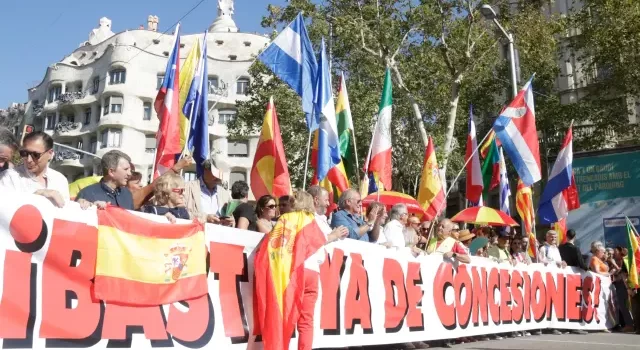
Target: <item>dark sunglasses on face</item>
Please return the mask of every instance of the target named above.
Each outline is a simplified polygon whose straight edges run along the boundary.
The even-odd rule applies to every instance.
[[[274,204],[270,204],[272,205],[266,205],[266,208],[271,209],[275,209],[276,207],[276,205]]]
[[[21,158],[28,158],[28,156],[32,156],[30,157],[35,161],[39,160],[42,155],[48,152],[48,150],[44,152],[39,152],[24,150],[20,150],[19,153]]]
[[[180,195],[182,195],[184,192],[184,188],[173,188],[171,191]]]

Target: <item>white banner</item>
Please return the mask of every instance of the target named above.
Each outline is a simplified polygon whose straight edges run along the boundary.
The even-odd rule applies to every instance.
[[[103,304],[91,298],[91,280],[94,274],[97,239],[97,216],[94,209],[83,211],[74,202],[63,209],[54,208],[44,197],[3,193],[3,200],[0,204],[0,282],[0,346],[4,349],[31,348],[36,349],[103,348],[107,347],[142,348],[161,347],[190,348],[261,349],[261,342],[252,333],[252,301],[253,251],[263,236],[258,233],[210,225],[206,229],[210,252],[208,281],[209,295],[195,300],[158,307],[132,307]],[[320,288],[315,315],[314,348],[337,347],[446,339],[486,334],[545,328],[601,330],[611,325],[607,317],[611,281],[606,277],[536,264],[530,265],[499,265],[487,259],[474,258],[471,264],[456,264],[438,255],[414,258],[404,251],[387,250],[380,246],[351,240],[344,240],[325,247],[327,258],[321,267]],[[155,221],[165,221],[164,217],[138,214]],[[292,350],[297,346],[295,337],[291,343]]]

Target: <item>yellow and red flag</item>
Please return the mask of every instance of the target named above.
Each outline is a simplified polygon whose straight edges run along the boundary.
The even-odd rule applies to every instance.
[[[156,223],[116,207],[110,207],[98,211],[98,245],[94,286],[94,294],[97,299],[112,303],[140,306],[148,306],[163,305],[199,297],[208,293],[206,270],[206,245],[203,225],[198,222],[184,224]]]
[[[554,223],[553,228],[557,233],[558,237],[558,245],[566,243],[567,241],[566,230],[567,232],[566,223],[566,218],[564,218],[558,221],[559,222]]]
[[[438,215],[444,207],[446,199],[439,170],[434,146],[432,138],[429,137],[425,155],[419,190],[417,198],[418,203],[422,206],[425,211],[425,215],[424,219],[431,220],[438,216]]]
[[[519,179],[517,187],[516,198],[516,204],[517,210],[522,222],[523,235],[529,239],[528,246],[528,252],[530,257],[537,258],[536,240],[536,236],[534,231],[535,227],[535,218],[533,208],[533,200],[531,187],[525,186],[521,179]]]
[[[640,287],[640,280],[638,270],[638,266],[640,266],[640,248],[638,240],[638,233],[635,227],[632,223],[628,217],[626,217],[627,233],[627,248],[628,252],[625,263],[627,267],[628,274],[628,278],[627,282],[629,287],[636,289]]]
[[[279,350],[288,349],[290,341],[300,314],[299,308],[302,303],[305,275],[304,262],[326,243],[326,239],[312,213],[298,211],[282,215],[273,229],[266,238],[260,244],[255,258],[254,311],[255,334],[261,334],[264,350]]]
[[[346,171],[344,164],[344,161],[340,160],[342,161],[328,170],[327,176],[320,183],[326,183],[326,180],[335,186],[337,190],[341,193],[350,188],[349,180]],[[317,170],[318,144],[318,137],[319,129],[314,132],[314,138],[312,146],[311,155],[311,163]],[[317,176],[314,172],[314,179],[311,183],[318,184]],[[325,184],[323,187],[329,186]],[[331,193],[334,191],[328,191]]]
[[[264,119],[261,134],[258,143],[250,175],[252,192],[255,198],[259,198],[265,195],[271,195],[277,198],[286,195],[290,195],[292,191],[289,173],[281,133],[273,100],[271,96]]]

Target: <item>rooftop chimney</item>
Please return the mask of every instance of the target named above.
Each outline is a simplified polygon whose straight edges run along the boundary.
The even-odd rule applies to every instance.
[[[147,25],[147,29],[150,31],[158,32],[157,31],[159,21],[158,16],[150,15],[148,17]]]

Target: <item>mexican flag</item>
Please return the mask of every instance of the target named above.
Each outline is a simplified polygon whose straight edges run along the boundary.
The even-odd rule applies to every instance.
[[[392,105],[392,85],[390,71],[388,68],[386,71],[381,99],[379,106],[378,120],[373,134],[371,150],[371,155],[368,172],[377,172],[385,190],[391,190],[392,186],[392,158],[391,127]]]

